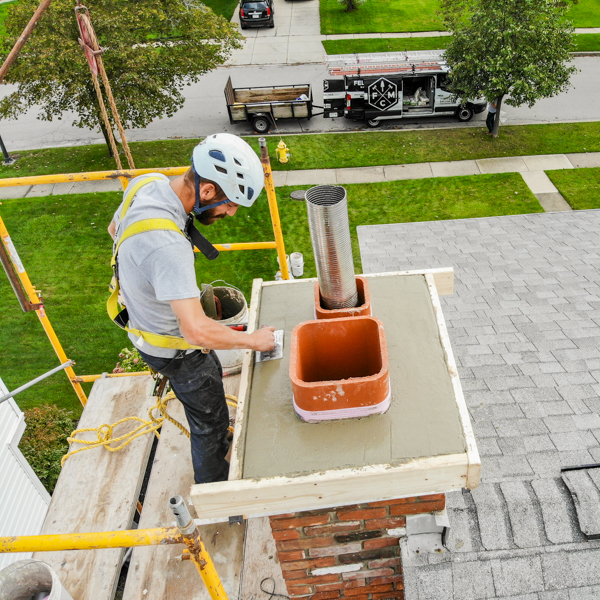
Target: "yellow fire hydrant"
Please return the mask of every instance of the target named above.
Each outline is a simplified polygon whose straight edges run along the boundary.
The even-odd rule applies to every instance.
[[[277,157],[280,163],[284,164],[288,162],[290,157],[289,151],[286,145],[282,139],[278,144],[276,149]]]

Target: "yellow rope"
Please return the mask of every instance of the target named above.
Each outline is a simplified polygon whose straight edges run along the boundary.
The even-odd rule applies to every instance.
[[[184,426],[168,414],[167,409],[168,403],[177,396],[171,391],[163,398],[157,398],[156,404],[149,409],[149,421],[135,416],[126,417],[110,425],[104,424],[96,428],[84,428],[76,429],[67,440],[70,443],[82,444],[83,446],[69,452],[61,458],[61,467],[69,457],[80,452],[103,446],[110,452],[115,452],[125,447],[135,439],[145,434],[152,433],[159,437],[158,429],[162,427],[165,419],[177,427],[189,438],[191,433]],[[136,428],[118,437],[113,437],[114,428],[128,421],[136,421],[140,423]],[[85,432],[96,432],[98,440],[84,440],[75,438],[76,435]],[[237,407],[237,397],[226,394],[228,406]],[[159,411],[160,416],[155,416],[154,411]],[[116,446],[111,446],[111,444],[123,442]],[[230,431],[234,430],[229,426]]]

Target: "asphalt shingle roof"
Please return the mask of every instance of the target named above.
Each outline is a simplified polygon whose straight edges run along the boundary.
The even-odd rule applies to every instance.
[[[478,489],[448,495],[448,509],[451,528],[447,554],[404,558],[405,600],[476,600],[481,598],[523,600],[590,600],[600,598],[600,540],[587,541],[580,529],[572,499],[559,473],[562,466],[600,462],[600,211],[595,210],[460,220],[358,227],[358,232],[364,273],[452,266],[455,270],[455,293],[441,301],[482,460],[482,483]]]

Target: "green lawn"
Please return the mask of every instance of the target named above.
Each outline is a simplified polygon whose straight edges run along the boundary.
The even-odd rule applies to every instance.
[[[229,21],[232,17],[239,3],[239,0],[204,0],[204,4],[211,8],[215,13],[221,15]]]
[[[369,0],[352,13],[345,13],[343,7],[335,0],[320,0],[321,28],[321,34],[377,33],[428,31],[444,30],[439,14],[439,0],[415,0],[408,2],[401,0]],[[582,0],[571,7],[569,16],[575,27],[582,28],[596,27],[600,26],[600,0]]]
[[[499,138],[493,139],[485,134],[483,122],[481,129],[465,128],[410,131],[389,131],[285,136],[285,141],[291,151],[291,161],[285,166],[275,160],[274,151],[279,136],[269,136],[268,141],[274,170],[284,170],[353,167],[445,161],[510,156],[600,151],[600,122],[583,123],[516,126],[501,126]],[[11,166],[0,166],[0,178],[115,169],[114,161],[108,157],[104,144],[17,152],[19,160]],[[189,164],[189,156],[198,139],[131,143],[135,164],[140,168],[170,167]],[[257,137],[246,138],[258,150]]]
[[[0,211],[34,286],[42,291],[48,314],[68,356],[77,362],[75,369],[79,375],[111,371],[122,348],[131,345],[123,331],[110,323],[105,312],[111,245],[106,227],[120,201],[120,193],[106,193],[47,197],[3,201]],[[356,225],[464,218],[540,212],[541,208],[518,174],[502,174],[355,185],[347,186],[356,270],[361,272],[356,232]],[[0,373],[8,388],[13,389],[58,364],[35,314],[22,312],[4,275],[0,279],[0,314],[4,315],[0,332]],[[275,252],[271,251],[223,252],[216,262],[197,260],[199,282],[210,282],[220,277],[241,288],[248,298],[253,277],[272,280],[277,269]],[[268,208],[263,194],[252,210],[241,210],[235,218],[219,222],[206,231],[213,242],[272,240]],[[287,252],[300,251],[305,255],[305,277],[316,276],[304,204],[288,197],[293,188],[279,188],[278,193],[281,217]],[[78,401],[64,374],[58,373],[18,396],[17,400],[24,409],[43,404],[53,404],[80,412]]]
[[[548,176],[574,210],[593,209],[600,208],[600,168],[580,168],[582,169],[546,171]]]
[[[339,54],[385,52],[399,52],[417,50],[435,50],[447,48],[452,36],[438,36],[434,37],[400,38],[378,38],[331,40],[322,42],[327,54],[332,55]],[[600,51],[600,34],[574,34],[575,51]]]

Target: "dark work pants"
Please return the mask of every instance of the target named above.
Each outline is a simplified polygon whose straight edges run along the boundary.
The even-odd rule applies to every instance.
[[[492,133],[494,125],[495,119],[497,113],[488,112],[486,120],[486,125],[488,129],[489,132]]]
[[[205,354],[198,350],[188,354],[183,351],[178,351],[178,355],[173,359],[150,356],[140,351],[143,360],[154,370],[159,372],[169,380],[173,391],[184,407],[190,430],[192,460],[194,471],[195,483],[204,483],[228,480],[229,463],[225,459],[229,446],[228,436],[229,415],[223,385],[221,364],[215,352]]]

